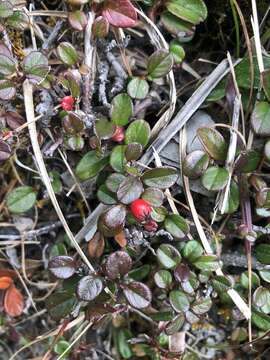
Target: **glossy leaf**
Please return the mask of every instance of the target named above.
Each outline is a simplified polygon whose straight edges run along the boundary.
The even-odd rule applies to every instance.
[[[95,151],[90,151],[81,159],[76,167],[76,174],[81,181],[86,180],[95,176],[109,163],[109,158],[107,157],[99,157]]]
[[[103,288],[103,284],[101,278],[97,277],[93,275],[89,275],[84,277],[79,281],[77,288],[77,294],[80,300],[87,301],[91,301],[93,300],[102,292]]]
[[[176,312],[185,312],[189,309],[190,305],[188,298],[184,293],[178,290],[172,290],[169,295],[170,303]]]
[[[126,208],[122,205],[117,205],[113,206],[102,214],[101,215],[98,220],[98,228],[101,233],[105,236],[109,236],[107,237],[113,236],[119,233],[120,233],[123,228],[125,222],[126,214]]]
[[[112,173],[106,180],[106,186],[111,192],[116,193],[121,183],[124,181],[125,177],[123,174],[116,173]]]
[[[180,330],[183,326],[185,322],[185,317],[184,313],[181,313],[176,316],[166,325],[165,332],[168,335],[172,335]]]
[[[215,160],[223,161],[226,159],[227,153],[227,145],[222,135],[215,129],[207,127],[202,127],[197,130],[197,135],[205,150],[209,155],[211,157]]]
[[[75,273],[76,269],[76,263],[72,257],[68,256],[56,256],[50,260],[48,266],[52,274],[56,277],[60,279],[66,279],[71,277]]]
[[[205,20],[207,16],[207,10],[206,6],[202,0],[189,0],[188,3],[184,0],[169,0],[166,6],[169,12],[178,17],[195,25]]]
[[[270,134],[270,124],[269,120],[270,114],[270,103],[261,101],[256,103],[253,111],[251,117],[251,124],[254,131],[257,135],[262,136],[269,136]]]
[[[241,152],[235,163],[235,168],[237,172],[249,173],[257,169],[261,159],[261,155],[258,151],[251,149],[246,151],[241,151]]]
[[[209,271],[213,271],[217,270],[220,266],[220,264],[218,258],[214,255],[204,255],[200,257],[194,262],[194,264],[198,269],[203,270]]]
[[[101,139],[107,139],[111,138],[114,133],[116,129],[116,127],[114,124],[104,117],[96,119],[95,124],[94,126],[96,135]]]
[[[171,214],[166,217],[164,225],[166,230],[174,236],[174,237],[179,239],[185,237],[185,236],[189,231],[189,227],[185,219],[179,215],[177,214]]]
[[[169,287],[172,282],[172,276],[170,272],[166,270],[160,270],[154,274],[154,280],[156,284],[159,288],[165,289]]]
[[[194,313],[198,315],[202,315],[208,312],[210,309],[212,305],[212,301],[210,297],[206,297],[204,298],[200,298],[198,299],[193,303],[191,308]]]
[[[125,166],[127,162],[126,158],[125,157],[126,145],[117,145],[119,146],[115,146],[112,151],[110,157],[110,164],[113,169],[117,172],[123,173],[125,170]]]
[[[117,201],[115,194],[109,190],[108,189],[105,184],[104,184],[100,186],[97,192],[97,197],[101,203],[108,205],[114,205]]]
[[[114,124],[118,126],[123,126],[127,125],[129,120],[132,115],[133,111],[133,105],[131,100],[128,94],[122,93],[123,94],[118,94],[112,101],[111,115],[111,119]]]
[[[143,283],[134,281],[128,285],[124,289],[124,294],[130,305],[134,307],[134,308],[141,309],[145,308],[149,306],[152,300],[152,295],[150,289],[144,284]]]
[[[169,188],[173,185],[174,185],[178,178],[178,174],[176,169],[169,167],[159,167],[161,168],[157,168],[150,170],[148,170],[143,174],[142,179],[144,184],[150,187],[155,187],[161,189],[165,189]]]
[[[183,256],[189,260],[190,262],[194,262],[195,261],[202,255],[204,251],[200,243],[194,240],[189,240],[185,245],[182,252]]]
[[[34,205],[36,201],[36,192],[34,192],[33,188],[29,186],[20,186],[9,193],[7,197],[7,206],[10,212],[17,214],[22,213],[23,213],[31,209]]]
[[[160,207],[162,204],[164,200],[164,194],[161,190],[156,188],[150,187],[145,190],[142,195],[141,198],[147,201],[151,206]]]
[[[128,162],[129,161],[135,160],[139,159],[142,154],[143,148],[143,146],[139,143],[135,142],[133,143],[128,143],[127,148],[126,146],[125,156]]]
[[[129,272],[131,270],[132,266],[132,260],[131,258],[126,252],[122,251],[118,251],[113,253],[108,257],[108,258],[106,262],[106,273],[108,277],[112,280],[116,279],[121,276],[123,276]]]
[[[162,244],[157,250],[157,257],[160,263],[164,268],[168,269],[172,269],[176,267],[181,261],[181,256],[179,252],[176,248],[171,245],[167,244]]]
[[[125,136],[125,142],[126,144],[137,143],[141,144],[144,148],[147,145],[150,138],[150,134],[151,130],[149,124],[144,120],[134,120],[129,126],[126,131]]]
[[[238,209],[240,202],[240,195],[238,185],[233,181],[232,180],[230,187],[229,193],[228,200],[225,206],[224,213],[228,214],[232,214],[233,213]]]
[[[261,330],[265,331],[269,331],[270,325],[270,316],[256,310],[253,310],[252,313],[252,323],[258,327]]]
[[[66,42],[62,42],[58,45],[57,50],[57,54],[61,61],[65,64],[70,66],[75,65],[78,61],[78,55],[75,49],[70,43]]]
[[[127,91],[130,97],[134,99],[142,100],[143,99],[148,95],[149,89],[149,85],[147,81],[143,79],[138,77],[134,77],[134,78],[130,80],[128,84]]]
[[[117,191],[117,199],[122,203],[127,205],[132,203],[132,202],[140,197],[143,191],[143,186],[141,182],[138,178],[131,176],[127,176],[121,183]]]
[[[93,24],[92,30],[94,37],[99,38],[104,38],[108,35],[109,31],[109,23],[107,19],[102,16],[100,16],[96,18]]]
[[[221,190],[226,186],[229,176],[229,175],[228,171],[224,168],[213,166],[209,168],[208,168],[204,174],[202,178],[202,183],[205,188],[210,191],[217,191]]]
[[[206,170],[208,166],[209,162],[209,156],[203,151],[199,150],[195,150],[187,155],[184,160],[183,163],[183,174],[191,179],[195,179],[201,176]]]
[[[30,52],[25,58],[23,62],[23,68],[25,72],[28,79],[35,84],[38,84],[42,82],[46,77],[49,71],[48,60],[41,52],[35,51]]]
[[[150,57],[148,61],[147,69],[148,75],[151,80],[163,77],[169,73],[172,68],[173,64],[173,57],[168,51],[164,50],[157,50],[157,51],[153,53]]]

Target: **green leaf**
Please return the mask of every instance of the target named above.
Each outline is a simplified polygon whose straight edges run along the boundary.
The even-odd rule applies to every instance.
[[[82,158],[76,167],[76,171],[75,172],[79,179],[83,181],[96,176],[109,162],[109,157],[101,157],[97,155],[95,151],[90,151]]]
[[[238,209],[240,201],[240,197],[238,185],[233,181],[232,181],[230,185],[229,195],[228,200],[225,206],[225,211],[223,212],[227,214],[231,214],[233,213]]]
[[[261,286],[257,288],[253,294],[253,301],[256,306],[261,308],[265,306],[270,304],[270,291],[266,288],[262,286]]]
[[[140,281],[144,279],[150,272],[151,270],[151,266],[148,264],[144,264],[146,265],[143,265],[138,268],[131,270],[128,274],[129,278],[132,278],[134,280]]]
[[[118,190],[117,191],[117,199],[122,203],[127,205],[132,203],[132,202],[140,197],[143,191],[143,186],[140,180],[137,178],[133,176],[129,176],[123,180],[119,186]]]
[[[183,171],[184,175],[185,175],[191,179],[195,179],[201,176],[206,170],[209,164],[209,156],[203,151],[199,150],[195,150],[187,155],[184,160],[183,163]]]
[[[60,174],[56,171],[50,171],[49,174],[52,186],[55,193],[60,193],[62,190],[62,185],[60,177]]]
[[[227,149],[228,147],[222,135],[215,129],[207,127],[202,127],[197,130],[197,133],[198,137],[202,144],[205,150],[214,160],[223,161],[226,159],[227,155]]]
[[[270,244],[259,244],[255,249],[255,253],[257,260],[264,264],[270,265]]]
[[[9,75],[13,74],[16,70],[16,62],[10,57],[6,55],[2,54],[0,54],[0,74],[5,75]]]
[[[119,94],[112,100],[111,115],[111,119],[114,124],[118,126],[124,126],[128,124],[129,120],[133,113],[133,105],[131,100],[128,94],[122,93],[123,94]]]
[[[75,65],[78,61],[78,55],[75,49],[70,43],[66,42],[63,42],[59,44],[57,48],[57,54],[61,61],[65,64],[70,66]]]
[[[147,69],[148,75],[151,80],[163,77],[169,73],[172,68],[173,64],[173,57],[168,51],[164,50],[157,50],[157,51],[153,53],[150,57],[148,61]]]
[[[6,18],[10,17],[13,13],[13,6],[11,2],[6,0],[0,2],[0,18]]]
[[[7,18],[6,18],[5,22],[8,27],[14,28],[20,31],[24,31],[29,25],[29,17],[23,11],[19,10],[18,11],[14,11],[12,15]]]
[[[120,329],[116,331],[115,330],[116,346],[118,351],[121,357],[122,358],[127,359],[131,358],[133,354],[129,343],[128,341],[132,336],[130,332],[128,330],[124,329]]]
[[[252,323],[258,327],[260,329],[264,331],[269,331],[270,327],[270,316],[256,310],[253,310],[252,313]]]
[[[260,270],[259,273],[261,277],[265,282],[270,283],[270,270],[266,270],[268,269],[264,270]]]
[[[116,173],[112,173],[106,180],[106,186],[111,192],[116,193],[120,185],[125,178],[126,177],[122,174]]]
[[[249,276],[248,271],[246,271],[242,273],[240,278],[240,282],[243,288],[248,289],[249,287]],[[258,275],[254,272],[252,272],[251,275],[251,282],[252,288],[256,288],[256,287],[260,286],[260,279]]]
[[[164,194],[160,189],[154,188],[150,187],[152,188],[147,188],[143,193],[141,197],[141,198],[145,200],[152,206],[156,207],[160,207],[162,204],[164,200]]]
[[[219,260],[218,260],[217,256],[213,255],[204,255],[200,257],[194,262],[194,264],[198,269],[203,270],[212,271],[216,271],[220,266]]]
[[[250,150],[242,151],[236,161],[235,165],[235,169],[237,172],[248,173],[252,172],[256,170],[261,160],[261,154],[257,151],[252,149],[248,149]]]
[[[179,252],[176,248],[171,245],[167,244],[161,244],[157,251],[157,257],[160,263],[164,268],[168,269],[172,269],[176,267],[181,261],[181,256]]]
[[[268,69],[264,71],[261,75],[262,79],[262,83],[264,91],[265,94],[269,102],[270,102],[270,69]]]
[[[108,139],[112,137],[116,129],[116,127],[114,124],[104,117],[103,118],[97,119],[96,119],[94,127],[97,137],[101,139]]]
[[[251,85],[251,69],[250,62],[248,57],[246,57],[235,67],[236,79],[239,86],[240,87],[246,89],[250,89]],[[254,78],[254,88],[257,89],[260,87],[261,79],[257,58],[256,56],[253,56]],[[263,56],[263,59],[264,65],[266,69],[270,67],[270,58],[267,56]]]
[[[174,290],[170,292],[169,297],[170,303],[176,312],[182,313],[180,312],[185,312],[189,309],[190,305],[188,298],[182,291],[178,290]]]
[[[178,239],[185,237],[185,236],[189,231],[189,226],[184,218],[177,214],[171,214],[166,217],[164,225],[166,230],[173,236]]]
[[[163,222],[165,219],[168,213],[166,207],[162,206],[154,208],[153,208],[151,213],[150,215],[152,219],[153,220],[157,222]]]
[[[180,44],[178,40],[172,40],[170,44],[170,53],[173,55],[174,61],[177,64],[181,64],[185,57],[185,52],[183,48]]]
[[[168,288],[172,282],[172,276],[170,272],[166,270],[160,270],[154,274],[154,280],[156,284],[159,288],[164,289]]]
[[[113,169],[117,172],[123,173],[125,170],[125,166],[127,162],[126,158],[125,157],[126,145],[117,145],[119,146],[115,146],[112,151],[110,157],[110,164]]]
[[[261,101],[263,102],[258,102],[256,103],[251,116],[251,124],[255,133],[260,136],[269,136],[270,134],[270,123],[269,119],[270,115],[270,103]]]
[[[197,315],[202,315],[208,312],[210,309],[212,305],[212,301],[210,297],[206,297],[204,298],[200,298],[198,299],[193,303],[191,308],[193,312]]]
[[[70,349],[67,351],[66,352],[67,349],[70,345],[70,343],[65,340],[61,340],[59,341],[54,345],[53,349],[56,354],[61,355],[65,352],[66,356],[67,355],[69,354],[71,349]]]
[[[194,262],[195,261],[202,255],[204,251],[200,243],[194,240],[189,240],[185,245],[182,252],[183,256],[189,260],[190,262]]]
[[[109,190],[108,189],[105,184],[104,184],[100,186],[97,192],[97,197],[101,203],[108,205],[112,205],[116,203],[117,201],[115,194]]]
[[[148,95],[149,89],[149,85],[147,81],[143,79],[138,77],[134,77],[134,78],[130,80],[128,84],[127,91],[130,97],[134,99],[142,100],[143,99]]]
[[[141,144],[134,142],[135,143],[130,143],[128,144],[125,152],[125,156],[128,161],[136,160],[139,159],[142,154],[143,150],[143,148]]]
[[[229,175],[228,171],[224,168],[214,166],[207,169],[202,178],[202,183],[205,188],[210,191],[217,191],[221,190],[226,186],[229,176]]]
[[[167,31],[176,36],[183,43],[191,41],[193,39],[195,32],[195,28],[192,24],[185,21],[167,11],[164,11],[161,15],[161,22]]]
[[[150,187],[155,187],[161,189],[165,189],[169,188],[173,185],[174,185],[178,178],[178,173],[176,169],[169,167],[159,167],[161,168],[157,168],[150,170],[148,170],[143,174],[142,179],[144,184]]]
[[[9,210],[13,213],[23,213],[27,211],[33,207],[36,201],[36,193],[31,186],[20,186],[9,193],[7,197],[7,206]]]
[[[178,17],[184,20],[196,25],[203,21],[207,18],[207,8],[203,1],[201,0],[189,0],[188,2],[185,0],[169,0],[169,1],[166,6],[169,12]]]
[[[149,124],[144,120],[134,120],[129,126],[126,131],[125,136],[125,142],[126,144],[137,143],[141,144],[144,148],[147,145],[150,138],[150,134],[151,130]]]
[[[48,61],[46,57],[41,53],[37,51],[33,51],[26,56],[23,62],[23,68],[28,79],[32,82],[36,84],[41,82],[44,80],[48,73],[50,68],[48,65]]]
[[[231,279],[227,277],[223,276],[215,276],[212,280],[211,282],[215,291],[216,291],[219,293],[224,293],[228,290],[233,287],[233,285]]]
[[[185,317],[184,313],[180,313],[175,317],[166,325],[165,332],[168,335],[172,335],[179,331],[183,326],[185,323]]]
[[[76,297],[72,294],[66,291],[62,291],[60,292],[56,292],[49,296],[49,297],[46,301],[46,307],[48,310],[50,315],[53,319],[58,320],[56,321],[61,320],[70,314],[74,307],[76,303]]]

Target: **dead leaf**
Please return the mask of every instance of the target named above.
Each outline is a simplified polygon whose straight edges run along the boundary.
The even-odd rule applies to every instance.
[[[13,285],[11,285],[7,290],[5,295],[4,304],[4,308],[7,314],[12,317],[20,316],[22,313],[24,306],[23,296],[22,295],[20,291]]]
[[[123,248],[124,247],[127,245],[127,242],[124,231],[123,231],[118,234],[114,236],[115,240],[119,245],[119,246]]]
[[[88,252],[90,257],[93,258],[100,258],[102,255],[104,251],[105,244],[104,237],[98,232],[96,232],[96,233],[93,237],[88,243]]]

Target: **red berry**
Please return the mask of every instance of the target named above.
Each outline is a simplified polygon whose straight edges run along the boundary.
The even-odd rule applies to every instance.
[[[75,99],[71,96],[65,96],[61,101],[61,105],[63,109],[63,110],[67,111],[71,111],[73,108],[75,101]]]
[[[122,142],[124,140],[125,136],[124,129],[123,127],[119,127],[117,126],[115,131],[111,139],[116,142]]]
[[[130,208],[132,214],[137,221],[142,221],[148,218],[152,210],[151,205],[150,207],[149,203],[142,199],[137,199],[131,203]]]
[[[144,223],[144,229],[149,232],[156,232],[158,228],[158,224],[153,220],[149,220],[145,225]]]

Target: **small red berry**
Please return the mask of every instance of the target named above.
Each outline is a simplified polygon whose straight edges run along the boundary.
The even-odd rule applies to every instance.
[[[145,225],[144,223],[144,229],[149,232],[156,232],[158,228],[158,224],[153,220],[149,220]]]
[[[75,101],[75,99],[71,96],[65,96],[61,101],[61,106],[63,109],[63,110],[67,111],[71,111],[73,108]]]
[[[122,127],[117,126],[115,131],[111,139],[116,142],[121,142],[123,141],[125,137],[124,128]]]
[[[137,199],[131,203],[130,208],[132,214],[137,221],[142,221],[148,218],[152,210],[151,205],[150,207],[149,203],[142,199]]]

